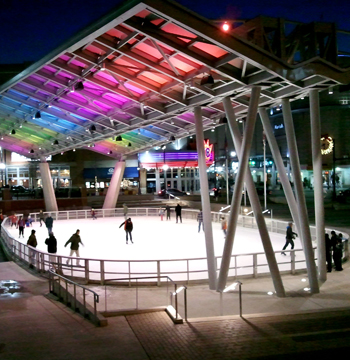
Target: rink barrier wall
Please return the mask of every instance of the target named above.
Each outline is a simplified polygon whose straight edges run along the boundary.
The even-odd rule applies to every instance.
[[[195,282],[202,282],[208,279],[206,257],[198,258],[145,260],[111,260],[84,258],[79,258],[82,266],[73,265],[74,257],[59,255],[51,256],[46,252],[38,250],[20,242],[13,238],[8,231],[9,225],[9,218],[4,218],[1,229],[2,241],[6,253],[11,258],[29,266],[31,260],[35,267],[36,271],[44,275],[54,266],[62,271],[65,276],[78,279],[87,283],[98,283],[103,285],[109,280],[117,277],[130,278],[129,285],[131,284],[131,279],[137,277],[153,277],[157,280],[149,281],[144,285],[161,285],[163,276],[171,277],[174,281],[186,283]],[[232,255],[228,277],[235,279],[244,276],[252,276],[256,278],[260,275],[269,274],[269,269],[264,251],[263,252]],[[295,274],[300,271],[306,271],[305,257],[302,249],[284,250],[289,256],[281,256],[281,250],[275,252],[277,262],[281,272]],[[72,210],[68,211],[47,212],[45,215],[51,214],[54,220],[86,219],[91,218],[91,210]],[[285,234],[287,222],[273,219],[267,214],[265,221],[270,232]],[[158,216],[160,208],[129,208],[128,216]],[[95,209],[96,217],[124,217],[123,208],[113,209]],[[258,229],[254,216],[240,215],[238,219],[238,225],[247,228]],[[187,219],[197,220],[198,210],[182,209],[182,218]],[[348,260],[349,256],[348,239],[348,234],[344,233],[344,260]],[[228,218],[228,214],[217,212],[212,212],[212,222],[220,222],[223,216]],[[216,256],[216,268],[220,269],[222,256]],[[33,221],[39,221],[39,213],[30,213]],[[310,226],[314,246],[316,230],[314,226]],[[241,263],[244,258],[249,258],[249,264]],[[65,264],[70,258],[70,265]],[[325,229],[329,233],[333,229]],[[175,216],[173,210],[171,216]],[[32,260],[28,257],[32,255]]]

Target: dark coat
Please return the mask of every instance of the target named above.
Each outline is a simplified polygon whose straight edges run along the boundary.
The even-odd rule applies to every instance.
[[[181,215],[181,211],[182,207],[178,204],[175,208],[176,215]]]
[[[70,242],[71,244],[70,250],[78,250],[79,248],[79,243],[83,244],[81,240],[80,235],[79,235],[75,233],[71,237],[66,243],[64,246],[66,247]]]
[[[47,228],[52,228],[53,226],[53,218],[50,216],[51,217],[47,217],[45,221],[45,224]]]
[[[120,229],[124,224],[124,228],[126,232],[127,231],[131,232],[133,229],[133,224],[131,220],[127,220],[123,222],[119,227]]]
[[[57,251],[57,241],[55,237],[51,233],[50,237],[45,240],[45,244],[48,246],[48,253],[56,253]]]
[[[295,236],[296,236],[298,235],[294,232],[293,232],[291,227],[289,226],[287,226],[286,237],[286,239],[291,240],[295,238]]]
[[[35,248],[37,246],[37,242],[35,234],[31,234],[27,242],[27,245],[31,246]]]

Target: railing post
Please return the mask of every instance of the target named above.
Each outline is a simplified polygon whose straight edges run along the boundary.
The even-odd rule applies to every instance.
[[[76,286],[74,283],[74,311],[76,311]]]
[[[291,257],[291,274],[294,275],[295,275],[295,252],[293,249],[290,253]]]
[[[89,281],[89,259],[85,259],[84,261],[85,265],[85,280],[87,284]]]
[[[257,278],[258,273],[257,262],[257,254],[253,254],[253,274],[254,278]]]
[[[136,277],[136,309],[138,309],[138,280]]]
[[[84,319],[86,316],[86,299],[85,288],[83,288],[83,297],[84,311]]]
[[[104,285],[105,280],[104,265],[104,260],[101,260],[100,263],[100,267],[101,281],[101,285]]]
[[[184,305],[185,317],[185,321],[187,321],[187,287],[185,287],[184,292]]]
[[[160,277],[161,275],[160,260],[157,260],[157,278],[158,276],[157,282],[157,286],[160,287],[161,285],[161,281]]]
[[[176,321],[178,317],[178,306],[177,291],[177,284],[175,284],[175,290],[174,295],[175,293],[174,297],[175,295],[175,305],[176,317]]]
[[[131,268],[131,264],[129,260],[128,263],[128,269],[129,283],[129,288],[131,285],[131,280],[130,282],[131,278],[131,270],[130,272]]]
[[[187,284],[189,284],[189,260],[187,259],[186,263],[187,261]],[[217,262],[217,257],[215,260],[216,264]],[[217,264],[216,267],[217,269]]]

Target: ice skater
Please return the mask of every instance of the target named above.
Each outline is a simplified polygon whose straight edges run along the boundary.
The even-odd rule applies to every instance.
[[[123,222],[119,227],[120,229],[124,224],[124,229],[126,233],[126,244],[128,244],[128,236],[129,234],[131,243],[133,243],[132,238],[133,222],[132,224],[131,218],[129,218]]]
[[[47,228],[49,236],[51,232],[52,232],[53,224],[53,217],[52,219],[51,215],[50,213],[46,219],[45,220],[45,224]]]
[[[166,220],[170,220],[170,217],[171,209],[169,205],[166,205],[166,209],[165,207],[166,213]]]
[[[164,213],[165,213],[163,208],[160,208],[159,213],[160,218],[161,216],[161,221],[163,221]]]
[[[97,219],[95,210],[94,209],[93,207],[91,210],[91,215],[93,220]]]
[[[128,210],[128,208],[125,202],[123,205],[123,207],[124,219],[127,220]]]
[[[28,239],[27,244],[29,246],[36,248],[37,244],[37,240],[35,234],[36,231],[35,230],[31,230],[31,234]],[[30,264],[29,266],[32,270],[34,267],[35,259],[36,251],[29,248],[29,260]]]
[[[42,210],[40,210],[39,215],[40,227],[42,227],[42,223],[44,222],[45,224],[45,219],[44,214]]]
[[[227,232],[227,222],[225,217],[221,217],[221,227],[224,233],[224,234],[226,238]]]
[[[24,232],[25,222],[22,216],[21,215],[17,223],[17,227],[15,227],[19,229],[19,238],[20,238],[22,234],[22,238],[24,238]]]
[[[71,248],[70,255],[68,256],[72,257],[75,252],[76,257],[77,257],[76,261],[76,265],[79,266],[80,266],[80,262],[79,257],[80,259],[79,249],[79,245],[80,243],[84,246],[81,240],[80,235],[80,230],[78,229],[75,234],[73,234],[69,240],[68,240],[64,246],[65,248],[70,242],[71,244],[70,250]],[[67,266],[69,264],[70,260],[70,258],[68,258],[66,262]]]
[[[286,256],[286,253],[283,251],[287,248],[288,244],[291,244],[291,248],[293,251],[294,247],[294,243],[293,239],[298,236],[295,232],[292,231],[292,223],[288,223],[287,229],[286,232],[286,242],[282,250],[281,254]]]
[[[182,219],[181,212],[182,206],[181,208],[180,204],[177,204],[176,208],[175,206],[176,219],[176,223],[178,223],[178,219],[180,219],[181,224],[182,223]]]
[[[53,233],[51,232],[49,236],[50,237],[45,240],[45,244],[47,245],[48,249],[48,253],[50,254],[49,259],[50,263],[57,273],[57,269],[56,264],[57,263],[56,256],[55,256],[57,252],[57,241]]]
[[[204,232],[203,216],[203,213],[201,208],[199,212],[197,215],[198,228],[198,232],[199,234],[200,230],[202,224],[203,232]]]
[[[11,223],[11,227],[14,226],[16,227],[17,225],[17,220],[18,220],[17,216],[13,213],[10,217]]]

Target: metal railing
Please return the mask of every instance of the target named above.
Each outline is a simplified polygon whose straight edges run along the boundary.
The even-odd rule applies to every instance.
[[[81,288],[83,292],[83,315],[85,318],[88,313],[87,311],[86,292],[92,293],[93,297],[93,302],[94,316],[97,317],[97,303],[99,303],[99,295],[92,290],[69,279],[68,279],[63,276],[58,274],[50,268],[49,271],[49,289],[50,293],[54,293],[56,295],[61,299],[62,299],[66,306],[69,302],[69,294],[71,294],[73,298],[73,303],[71,306],[75,312],[77,309],[77,287]],[[68,288],[68,284],[73,286],[73,294],[69,292]],[[55,292],[54,282],[58,283],[58,293]],[[61,286],[61,282],[63,282],[64,286]],[[64,288],[64,292],[62,291],[62,287]]]
[[[160,285],[164,277],[169,276],[176,281],[187,282],[207,279],[207,257],[197,258],[141,260],[115,260],[80,258],[84,266],[66,265],[66,260],[71,260],[75,257],[55,255],[52,262],[52,255],[31,247],[12,238],[8,230],[10,220],[6,217],[2,225],[2,242],[11,256],[25,263],[30,264],[30,255],[37,271],[44,273],[54,266],[62,270],[65,275],[82,278],[86,283],[97,282],[103,285],[107,281],[118,276],[131,278],[140,277],[153,277],[156,285]],[[264,252],[232,255],[229,276],[235,278],[248,275],[255,277],[261,274],[270,272]],[[276,256],[281,271],[287,271],[294,275],[297,270],[306,269],[305,257],[302,249],[284,251],[291,257]],[[56,220],[81,219],[91,217],[90,210],[73,210],[69,211],[50,212],[51,216]],[[276,220],[266,216],[265,220],[271,232],[285,234],[287,222]],[[130,208],[128,215],[133,216],[158,216],[159,208]],[[101,217],[107,217],[124,216],[123,209],[96,209],[96,216]],[[254,217],[240,215],[238,219],[238,227],[258,228]],[[197,220],[198,210],[183,209],[183,218]],[[222,216],[228,216],[218,212],[212,212],[212,222],[220,222]],[[216,256],[216,267],[219,271],[222,256]],[[344,254],[347,259],[349,255],[347,239],[344,248]],[[315,239],[316,229],[310,226],[312,239]],[[31,213],[32,218],[37,222],[39,213]],[[348,239],[348,234],[343,233],[344,237]],[[274,252],[279,255],[281,250]],[[329,232],[334,229],[325,229]]]

